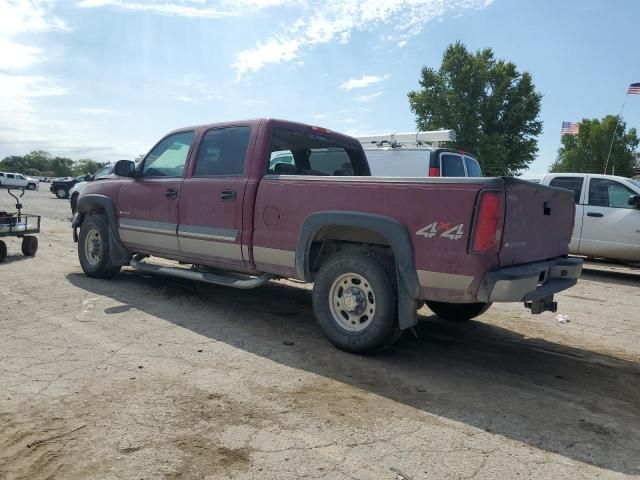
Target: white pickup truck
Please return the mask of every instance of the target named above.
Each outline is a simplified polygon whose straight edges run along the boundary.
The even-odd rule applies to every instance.
[[[5,187],[16,187],[20,188],[21,187],[33,190],[37,189],[39,186],[39,181],[35,179],[28,176],[16,173],[0,172],[0,186]]]
[[[576,206],[575,221],[569,250],[572,254],[634,262],[640,262],[640,181],[617,176],[593,174],[554,173],[547,175],[541,180],[541,184],[573,190]]]

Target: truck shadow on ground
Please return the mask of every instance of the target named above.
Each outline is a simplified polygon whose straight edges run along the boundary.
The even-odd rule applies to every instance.
[[[276,283],[249,292],[161,277],[142,277],[125,270],[111,281],[94,280],[81,274],[69,274],[66,279],[81,289],[113,298],[124,305],[105,309],[106,314],[123,314],[134,308],[207,337],[290,367],[314,373],[373,393],[431,414],[466,424],[574,460],[625,474],[640,474],[640,364],[615,357],[524,336],[478,320],[459,324],[446,322],[435,316],[422,315],[416,328],[417,338],[408,331],[396,346],[383,353],[366,357],[348,354],[335,349],[322,335],[313,318],[310,290]]]

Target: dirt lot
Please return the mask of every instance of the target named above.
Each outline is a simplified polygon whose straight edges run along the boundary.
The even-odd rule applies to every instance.
[[[559,296],[561,313],[569,315],[569,323],[559,323],[552,313],[532,317],[519,305],[496,305],[478,321],[461,324],[444,323],[424,308],[415,336],[407,333],[394,348],[383,354],[363,358],[338,351],[326,341],[312,319],[310,291],[305,286],[279,282],[255,291],[239,291],[162,278],[141,277],[126,269],[110,282],[91,279],[81,274],[70,232],[68,202],[52,198],[45,183],[38,192],[27,192],[24,201],[29,210],[45,215],[38,256],[23,258],[18,241],[9,241],[9,257],[0,267],[0,478],[113,479],[321,478],[334,479],[513,478],[617,478],[640,475],[640,276],[587,272],[578,286]],[[13,207],[7,193],[0,190],[0,210]]]

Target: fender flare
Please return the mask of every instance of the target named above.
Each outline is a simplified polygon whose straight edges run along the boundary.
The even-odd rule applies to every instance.
[[[320,229],[327,226],[346,226],[362,228],[376,232],[386,239],[392,250],[395,258],[398,281],[398,309],[399,325],[401,329],[409,328],[417,324],[417,302],[420,286],[415,264],[413,245],[407,227],[396,219],[384,215],[345,211],[325,211],[311,214],[305,220],[301,228],[296,248],[296,268],[298,277],[311,282],[312,277],[309,267],[308,257],[313,239]]]
[[[98,210],[102,211],[106,215],[109,227],[109,239],[110,255],[112,263],[119,265],[128,265],[132,254],[122,245],[117,228],[117,220],[112,199],[104,195],[96,194],[89,194],[78,197],[77,212],[74,216],[72,224],[74,240],[77,241],[77,230],[82,224],[86,216],[93,211]]]

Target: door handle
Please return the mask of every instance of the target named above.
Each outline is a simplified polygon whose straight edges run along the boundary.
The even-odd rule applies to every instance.
[[[237,195],[238,194],[234,191],[230,190],[223,190],[220,194],[220,198],[224,201],[233,201],[236,199]]]
[[[592,217],[602,217],[605,216],[601,213],[595,212],[589,212],[588,211],[587,216]]]
[[[169,198],[176,198],[178,193],[178,190],[173,189],[169,189],[165,191],[165,196]]]

